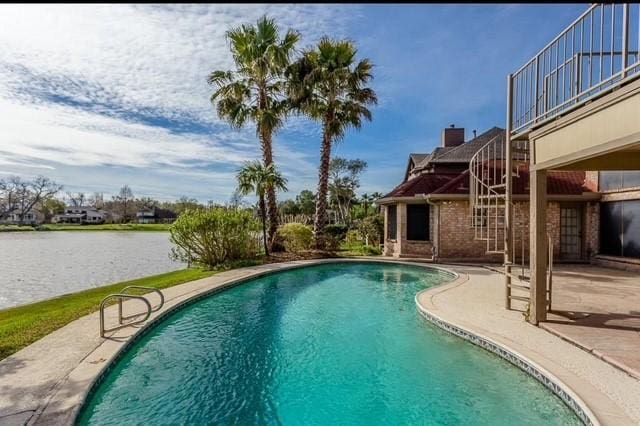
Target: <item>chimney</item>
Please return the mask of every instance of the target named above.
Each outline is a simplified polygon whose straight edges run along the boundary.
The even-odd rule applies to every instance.
[[[465,136],[465,132],[464,128],[456,128],[454,124],[451,124],[449,128],[444,128],[442,135],[442,147],[453,147],[458,146],[464,143]]]

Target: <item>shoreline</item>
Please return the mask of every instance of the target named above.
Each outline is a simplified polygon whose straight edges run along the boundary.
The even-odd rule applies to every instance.
[[[130,223],[126,224],[97,224],[93,225],[57,224],[45,224],[36,226],[26,225],[22,226],[14,225],[0,225],[0,233],[7,232],[60,232],[64,231],[81,232],[111,231],[112,232],[169,232],[170,224],[145,224]]]

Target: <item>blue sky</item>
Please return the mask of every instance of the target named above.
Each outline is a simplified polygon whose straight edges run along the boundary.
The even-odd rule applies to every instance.
[[[277,19],[283,28],[292,27],[304,34],[300,48],[310,46],[324,34],[349,38],[357,44],[360,56],[370,58],[375,65],[373,87],[381,98],[374,111],[374,120],[358,132],[350,132],[336,148],[336,155],[367,160],[369,168],[363,176],[361,192],[388,191],[401,181],[409,152],[428,152],[438,145],[442,128],[454,124],[481,132],[495,125],[504,126],[506,75],[518,68],[588,7],[584,5],[539,5],[81,5],[0,5],[0,177],[17,174],[26,177],[43,174],[65,185],[65,191],[103,192],[109,196],[128,183],[136,195],[171,200],[185,195],[202,200],[227,201],[235,188],[235,173],[244,160],[260,157],[254,129],[234,131],[217,118],[208,100],[211,92],[204,79],[211,70],[233,67],[223,33],[230,27],[250,23],[265,13]],[[315,190],[320,137],[318,124],[296,117],[275,137],[275,158],[290,182],[286,199],[306,188]]]

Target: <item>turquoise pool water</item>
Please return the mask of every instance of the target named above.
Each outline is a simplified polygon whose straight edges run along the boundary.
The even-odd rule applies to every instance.
[[[80,424],[111,425],[146,424],[223,424],[350,425],[354,424],[539,425],[568,425],[581,423],[563,403],[539,383],[505,361],[427,323],[417,312],[413,296],[420,290],[452,279],[444,272],[400,265],[358,263],[323,265],[284,272],[254,280],[199,301],[173,314],[133,345],[108,374],[89,400],[79,419]]]

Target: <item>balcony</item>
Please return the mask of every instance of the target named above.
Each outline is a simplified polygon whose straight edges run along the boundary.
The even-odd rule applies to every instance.
[[[572,111],[602,96],[640,76],[640,4],[594,4],[521,68],[509,76],[509,128],[513,139],[525,138],[531,130]]]

